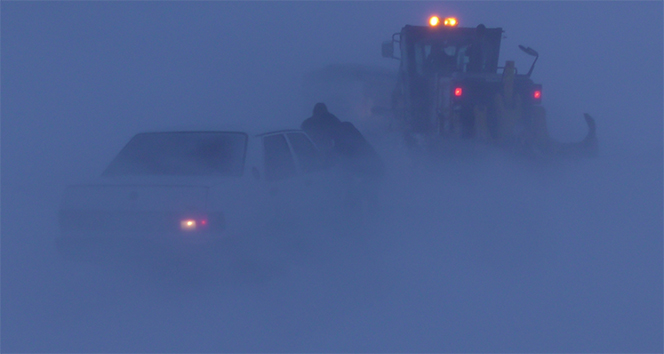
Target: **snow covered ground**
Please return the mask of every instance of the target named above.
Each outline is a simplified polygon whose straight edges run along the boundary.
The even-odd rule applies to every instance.
[[[604,156],[597,159],[535,164],[500,157],[439,165],[409,160],[404,154],[388,153],[391,173],[382,190],[383,209],[363,228],[344,235],[330,231],[301,236],[312,240],[294,248],[287,270],[265,280],[258,271],[237,268],[193,284],[167,275],[62,261],[53,247],[57,198],[61,186],[2,186],[2,311],[4,351],[200,352],[263,351],[535,351],[566,352],[653,351],[662,345],[662,156],[659,150],[633,156]]]

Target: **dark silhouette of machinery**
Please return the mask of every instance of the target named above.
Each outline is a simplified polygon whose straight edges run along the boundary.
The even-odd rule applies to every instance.
[[[585,118],[589,127],[588,133],[583,141],[574,143],[559,143],[550,138],[547,130],[545,110],[542,106],[542,85],[535,82],[530,78],[539,54],[530,47],[518,46],[522,51],[535,58],[528,72],[519,75],[513,61],[507,61],[503,66],[499,66],[499,55],[503,28],[488,28],[481,24],[475,27],[458,27],[456,19],[450,18],[442,20],[433,16],[429,26],[418,26],[406,25],[388,41],[382,44],[382,56],[400,60],[397,83],[391,98],[391,108],[395,127],[410,144],[431,146],[438,142],[453,139],[469,139],[480,140],[503,146],[515,147],[527,152],[558,153],[578,152],[594,155],[597,150],[594,119],[585,113]],[[395,55],[395,43],[400,53]]]

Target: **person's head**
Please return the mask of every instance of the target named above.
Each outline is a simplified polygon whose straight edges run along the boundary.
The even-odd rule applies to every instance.
[[[325,104],[321,102],[318,103],[316,103],[313,110],[313,114],[314,116],[318,116],[323,115],[329,113]]]

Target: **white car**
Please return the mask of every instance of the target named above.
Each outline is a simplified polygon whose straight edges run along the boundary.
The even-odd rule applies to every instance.
[[[256,240],[269,238],[265,230],[274,230],[276,225],[282,228],[304,229],[333,221],[326,216],[332,216],[347,196],[348,184],[336,167],[329,164],[304,132],[294,129],[255,133],[228,131],[189,131],[140,133],[133,137],[109,165],[98,180],[93,183],[68,186],[65,190],[59,212],[60,235],[56,243],[62,255],[88,258],[117,253],[124,254],[132,251],[158,248],[178,253],[185,253],[222,245],[221,249],[230,250],[229,244],[256,245]],[[232,252],[241,252],[242,247],[235,247]]]

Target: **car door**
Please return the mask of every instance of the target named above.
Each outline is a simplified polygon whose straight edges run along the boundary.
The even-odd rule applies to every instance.
[[[263,157],[265,180],[268,187],[269,198],[275,219],[274,221],[281,226],[292,226],[301,223],[303,219],[303,212],[307,203],[306,201],[307,197],[304,188],[303,176],[298,169],[290,146],[286,137],[285,133],[275,133],[262,136],[263,148]]]
[[[304,193],[302,202],[306,204],[304,208],[307,220],[314,221],[320,221],[325,219],[339,209],[345,196],[344,183],[343,178],[337,167],[331,166],[327,164],[322,154],[304,132],[295,132],[286,133],[286,134],[302,177]]]

